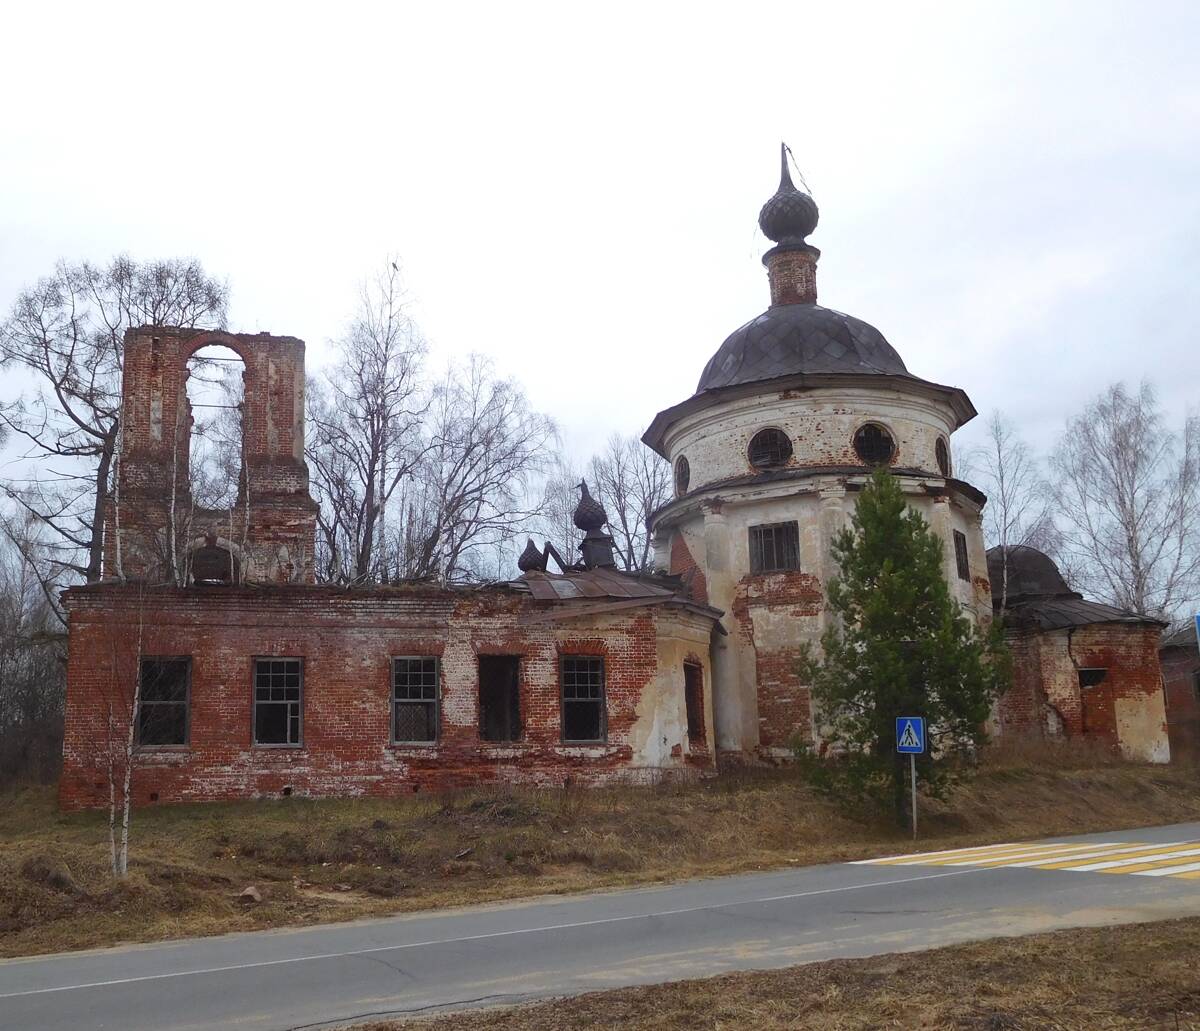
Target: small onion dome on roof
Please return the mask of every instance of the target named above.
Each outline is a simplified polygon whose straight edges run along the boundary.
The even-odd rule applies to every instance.
[[[527,538],[527,545],[516,562],[521,572],[540,571],[546,571],[546,562],[542,551],[538,549],[531,538]]]
[[[814,231],[818,223],[819,211],[813,198],[794,186],[789,172],[787,145],[781,145],[781,178],[778,190],[761,208],[758,221],[763,234],[777,244],[788,246],[805,246],[804,238]]]
[[[909,375],[903,360],[878,329],[859,319],[815,304],[791,304],[774,306],[730,334],[706,366],[698,383],[697,392],[796,374],[858,374]]]
[[[586,533],[601,530],[607,521],[607,515],[602,505],[590,495],[585,480],[579,484],[581,491],[581,498],[574,512],[573,521],[575,526]]]
[[[998,601],[1004,589],[1004,567],[1007,563],[1007,597],[1010,603],[1017,599],[1028,598],[1080,597],[1068,585],[1052,559],[1037,549],[1028,546],[1018,545],[1005,548],[997,546],[987,550],[988,573],[992,588],[993,597]]]

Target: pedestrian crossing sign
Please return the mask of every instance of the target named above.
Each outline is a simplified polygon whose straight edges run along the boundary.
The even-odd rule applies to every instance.
[[[922,754],[925,750],[925,720],[921,717],[902,716],[896,718],[896,744],[897,752],[903,754]]]

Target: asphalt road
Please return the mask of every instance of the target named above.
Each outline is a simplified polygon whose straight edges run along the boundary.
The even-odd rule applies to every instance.
[[[837,957],[862,956],[1065,927],[1139,921],[1200,913],[1200,880],[1008,867],[838,864],[683,883],[666,887],[566,897],[285,931],[251,933],[0,962],[0,1029],[284,1029],[318,1027],[386,1015],[409,1015],[439,1008],[508,1002],[749,969],[772,968]],[[1053,840],[1161,843],[1200,841],[1200,823]]]

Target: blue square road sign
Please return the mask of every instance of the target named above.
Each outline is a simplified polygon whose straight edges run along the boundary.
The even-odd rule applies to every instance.
[[[925,721],[924,717],[906,716],[896,717],[896,744],[897,752],[903,754],[923,754],[925,750]]]

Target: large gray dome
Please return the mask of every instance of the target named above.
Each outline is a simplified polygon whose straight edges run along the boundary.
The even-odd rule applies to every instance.
[[[786,304],[774,306],[730,335],[705,367],[696,392],[798,374],[829,374],[908,375],[904,362],[878,330],[862,320],[815,304]]]

